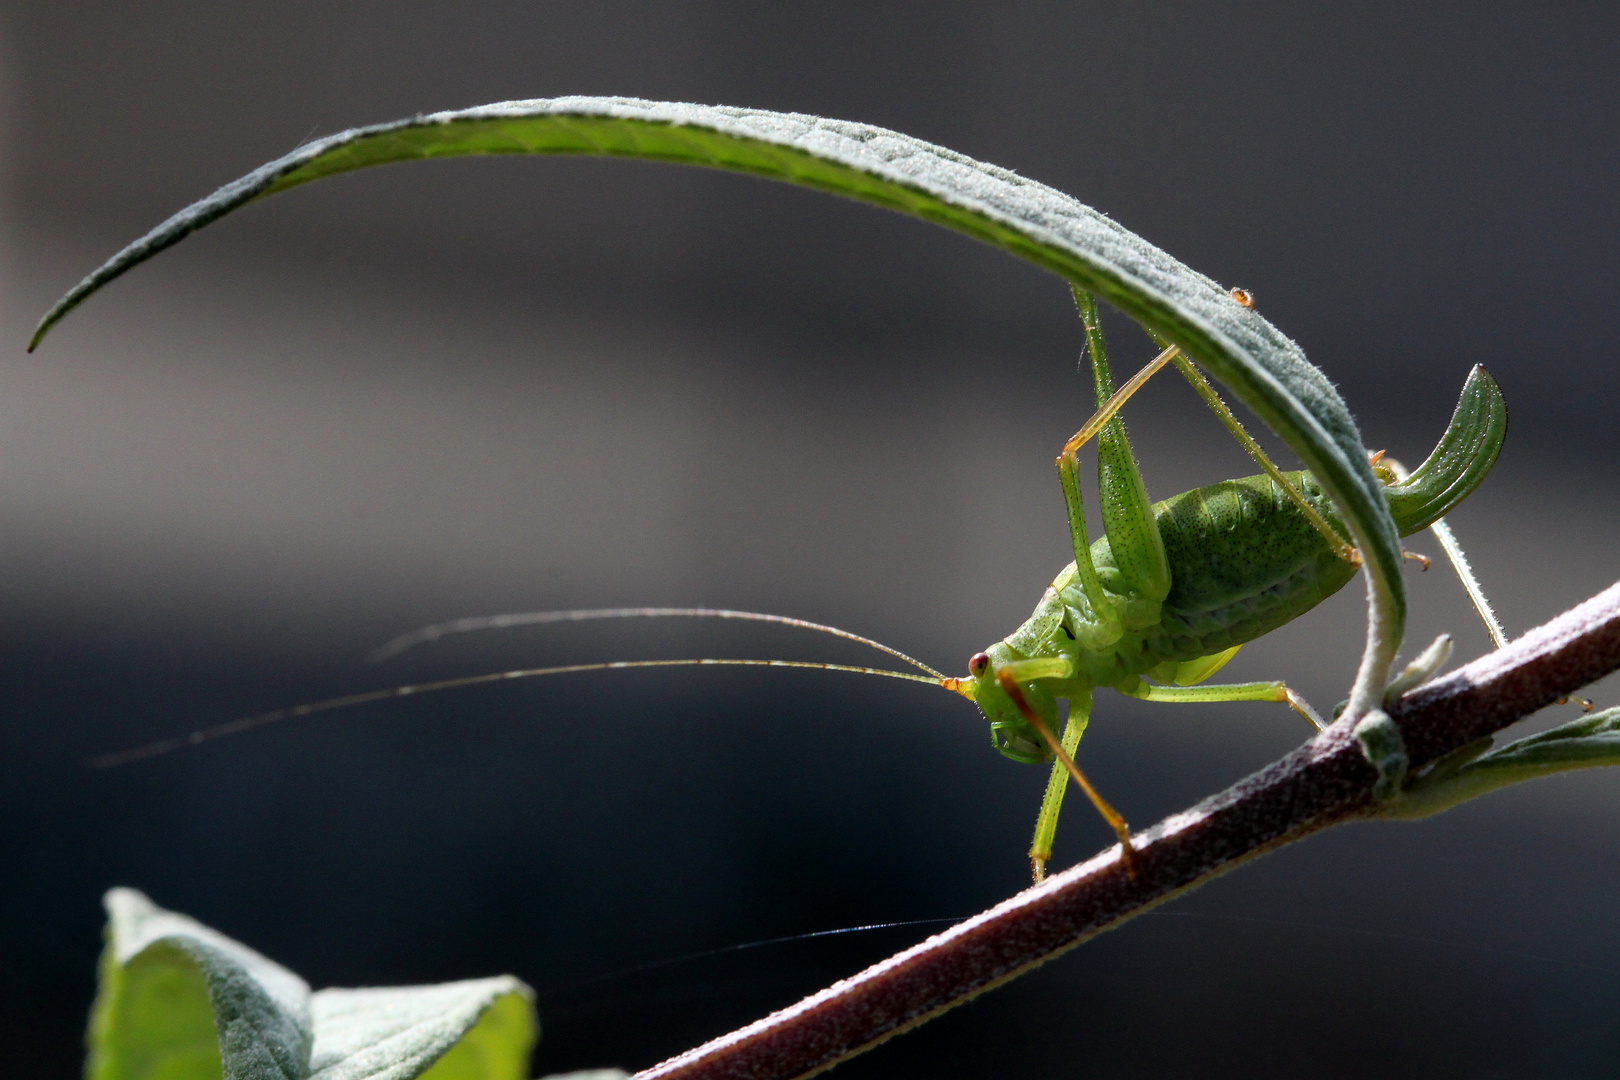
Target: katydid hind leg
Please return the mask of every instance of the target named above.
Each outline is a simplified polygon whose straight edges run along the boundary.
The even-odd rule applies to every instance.
[[[1505,632],[1490,602],[1486,596],[1454,532],[1443,517],[1434,521],[1430,527],[1458,577],[1476,613],[1485,627],[1495,649],[1502,649],[1507,643]],[[1555,704],[1575,703],[1589,713],[1593,707],[1593,701],[1577,695],[1569,695],[1557,700]]]
[[[1084,444],[1103,430],[1132,395],[1180,351],[1172,345],[1162,352],[1107,399],[1106,403],[1064,445],[1056,461],[1067,509],[1077,574],[1088,604],[1095,612],[1093,627],[1077,628],[1085,645],[1092,648],[1103,648],[1122,637],[1123,629],[1119,617],[1108,602],[1090,554],[1090,536],[1086,526],[1084,508],[1078,482],[1078,451]],[[1076,297],[1083,307],[1090,297],[1076,289]]]
[[[1431,521],[1429,528],[1439,543],[1492,643],[1494,649],[1502,649],[1507,643],[1505,631],[1482,587],[1457,537],[1444,516]],[[1380,465],[1392,475],[1397,483],[1405,483],[1413,474],[1399,460],[1381,454]],[[1591,701],[1579,696],[1571,695],[1560,699],[1555,704],[1576,703],[1588,712],[1594,707]]]
[[[1117,414],[1108,420],[1098,434],[1098,478],[1103,524],[1127,600],[1121,614],[1126,630],[1138,630],[1158,624],[1162,603],[1171,588],[1171,575],[1163,541],[1122,420]],[[1076,288],[1075,297],[1086,334],[1098,407],[1105,406],[1115,392],[1100,315],[1093,297]]]
[[[1088,620],[1078,623],[1074,628],[1081,645],[1091,649],[1105,649],[1124,635],[1124,625],[1104,589],[1092,558],[1083,500],[1079,487],[1077,471],[1077,457],[1066,448],[1057,460],[1060,482],[1065,500],[1075,560],[1076,575],[1090,611]]]
[[[1336,533],[1320,513],[1288,479],[1231,411],[1217,391],[1185,355],[1176,355],[1173,360],[1182,375],[1250,457],[1273,480],[1313,527],[1340,557],[1354,564],[1359,562],[1359,554],[1354,547]],[[1163,346],[1168,343],[1158,335],[1149,333],[1155,343]]]

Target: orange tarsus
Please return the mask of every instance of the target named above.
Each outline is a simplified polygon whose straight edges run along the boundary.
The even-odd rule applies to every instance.
[[[1386,450],[1378,450],[1368,452],[1368,462],[1378,479],[1386,486],[1392,486],[1401,481],[1401,474],[1391,464],[1395,460],[1390,458],[1390,464],[1384,461],[1386,454]]]
[[[1255,305],[1254,296],[1249,290],[1238,287],[1234,287],[1230,289],[1230,296],[1240,305],[1246,309],[1253,309]]]

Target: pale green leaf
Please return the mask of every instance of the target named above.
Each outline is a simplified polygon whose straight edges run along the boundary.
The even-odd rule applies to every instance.
[[[421,987],[323,991],[312,995],[299,977],[238,943],[182,915],[165,911],[134,890],[116,889],[107,894],[108,944],[101,963],[101,982],[90,1025],[87,1080],[427,1080],[523,1080],[537,1032],[530,990],[515,979],[504,977]]]
[[[1380,695],[1405,622],[1399,541],[1379,483],[1369,466],[1356,426],[1336,390],[1295,344],[1256,312],[1237,303],[1225,288],[1072,197],[1009,171],[886,129],[805,115],[616,98],[575,97],[509,102],[359,128],[316,140],[248,174],[171,218],[128,247],[70,291],[40,322],[34,345],[61,316],[119,274],[249,201],[322,177],[373,165],[438,157],[502,154],[567,154],[630,157],[725,169],[812,187],[914,215],[958,230],[1042,266],[1112,304],[1199,361],[1288,443],[1336,504],[1374,582],[1368,649],[1350,704],[1358,716]]]
[[[249,949],[183,915],[163,911],[134,889],[114,889],[107,894],[108,940],[102,963],[102,982],[92,1014],[87,1080],[280,1080],[304,1080],[313,1038],[307,985],[295,975]]]
[[[537,1034],[528,989],[515,978],[503,977],[430,986],[369,989],[328,989],[315,994],[312,1003],[316,1037],[311,1063],[311,1080],[472,1080],[524,1080],[529,1054]]]

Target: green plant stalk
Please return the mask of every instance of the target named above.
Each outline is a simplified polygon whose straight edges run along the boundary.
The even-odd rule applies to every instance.
[[[775,1014],[637,1074],[636,1080],[786,1080],[815,1074],[954,1007],[1266,852],[1347,820],[1401,816],[1373,797],[1380,775],[1367,758],[1346,717],[1277,762],[1135,836],[1135,873],[1127,872],[1116,847],[1009,899],[984,913]],[[1619,583],[1505,647],[1402,697],[1387,707],[1417,774],[1533,712],[1620,668],[1620,588]],[[1522,748],[1561,741],[1538,736],[1502,749],[1512,760],[1533,756]]]

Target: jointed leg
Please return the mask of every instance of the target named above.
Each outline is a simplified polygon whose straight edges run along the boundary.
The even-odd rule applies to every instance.
[[[1493,643],[1495,649],[1502,649],[1507,644],[1504,630],[1473,572],[1468,560],[1450,527],[1442,516],[1429,526],[1445,553]],[[1400,461],[1380,453],[1375,464],[1382,470],[1387,470],[1397,483],[1406,480],[1410,473]]]
[[[1050,858],[1056,827],[1069,777],[1067,770],[1061,761],[1054,760],[1038,815],[1029,855],[1033,877],[1036,884],[1044,880],[1046,865]],[[1087,724],[1088,715],[1071,701],[1071,710],[1060,744],[1071,759]]]
[[[1353,563],[1359,563],[1359,554],[1352,545],[1341,539],[1321,515],[1285,477],[1280,470],[1236,418],[1205,377],[1183,355],[1174,356],[1177,368],[1250,456],[1284,492],[1311,524],[1326,540],[1340,558]]]
[[[1097,434],[1097,475],[1102,521],[1118,573],[1112,588],[1113,607],[1124,630],[1139,630],[1159,623],[1162,603],[1171,589],[1171,576],[1163,539],[1123,423],[1117,414],[1106,421]],[[1092,296],[1075,289],[1076,305],[1085,329],[1096,399],[1100,406],[1107,406],[1115,391],[1101,319]],[[1058,461],[1066,502],[1079,504],[1076,446],[1066,446]],[[1071,510],[1071,536],[1076,549],[1084,548],[1088,564],[1091,538],[1073,527],[1078,515]],[[1095,647],[1107,647],[1109,640],[1083,643]]]
[[[1148,380],[1168,363],[1174,362],[1178,369],[1251,457],[1277,484],[1339,556],[1347,561],[1359,562],[1359,552],[1337,534],[1321,515],[1285,477],[1281,471],[1235,417],[1208,381],[1181,352],[1179,348],[1154,335],[1156,342],[1163,346],[1161,353],[1116,391],[1064,446],[1059,458],[1060,467],[1073,462],[1080,447],[1097,435],[1123,406]],[[1087,296],[1076,289],[1077,300]]]
[[[1176,703],[1195,703],[1249,701],[1269,701],[1286,703],[1319,732],[1326,726],[1321,718],[1303,697],[1280,681],[1188,686],[1161,686],[1148,683],[1140,679],[1133,679],[1114,687],[1121,693],[1143,700]]]
[[[1030,855],[1034,877],[1037,883],[1043,879],[1067,778],[1072,777],[1120,840],[1124,865],[1134,879],[1136,872],[1129,828],[1122,816],[1097,792],[1074,762],[1072,754],[1089,720],[1090,699],[1071,698],[1069,719],[1061,744],[1035,709],[1030,706],[1012,677],[1007,672],[999,672],[998,683],[1025,720],[1035,729],[1057,758],[1042,806]]]
[[[1166,348],[1109,397],[1098,410],[1064,446],[1060,456],[1073,457],[1083,445],[1095,436],[1148,380],[1168,363],[1180,354],[1180,347],[1172,345]]]
[[[1105,593],[1091,556],[1084,506],[1078,484],[1076,456],[1066,448],[1057,460],[1060,482],[1066,503],[1074,552],[1077,577],[1095,621],[1075,627],[1085,647],[1095,649],[1106,648],[1123,636],[1124,628],[1117,613]]]

